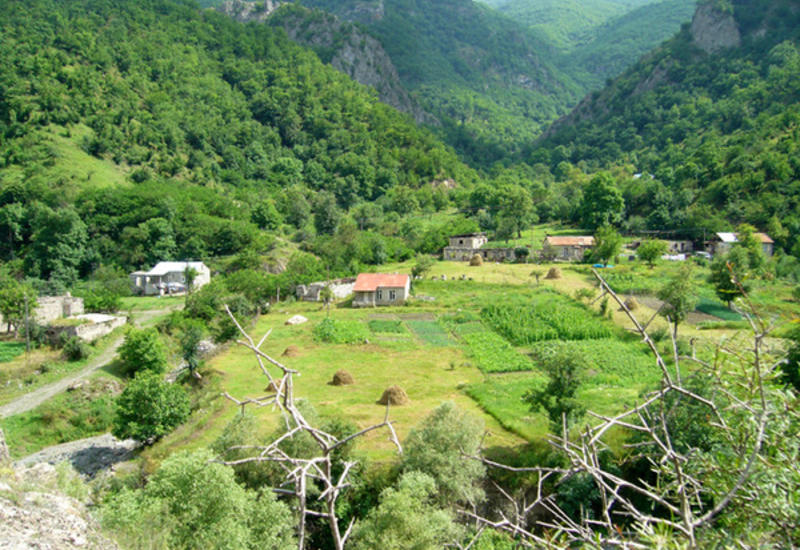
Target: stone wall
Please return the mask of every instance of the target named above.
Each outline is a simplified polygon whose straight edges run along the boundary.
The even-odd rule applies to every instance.
[[[110,333],[115,329],[125,324],[127,319],[123,316],[115,316],[99,314],[86,314],[75,317],[75,319],[85,321],[81,324],[57,326],[52,326],[48,328],[48,334],[54,342],[61,338],[60,334],[66,334],[66,337],[70,337],[75,336],[86,342],[91,342]]]

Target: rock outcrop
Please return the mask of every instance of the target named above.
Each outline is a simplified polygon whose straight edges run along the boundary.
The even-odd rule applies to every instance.
[[[12,550],[67,550],[72,549],[95,550],[113,550],[119,547],[102,535],[98,527],[89,514],[84,503],[71,496],[67,496],[60,485],[82,483],[76,474],[62,471],[48,464],[38,464],[30,468],[3,471],[0,475],[0,548]],[[79,490],[81,485],[71,485]]]
[[[735,19],[733,13],[721,9],[711,4],[703,4],[698,7],[693,19],[690,30],[694,44],[709,54],[725,49],[739,46],[741,42],[741,35]]]

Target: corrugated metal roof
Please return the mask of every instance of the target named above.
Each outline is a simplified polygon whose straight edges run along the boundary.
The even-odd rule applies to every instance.
[[[180,262],[164,261],[157,264],[150,271],[145,274],[148,275],[161,276],[168,273],[183,272],[187,267],[187,266],[192,268],[199,272],[207,270],[207,269],[203,262]]]
[[[549,236],[544,240],[552,246],[594,246],[595,241],[593,236]]]
[[[354,292],[368,292],[377,290],[379,288],[404,288],[409,281],[409,275],[404,274],[360,273],[357,278],[354,288]]]
[[[729,243],[733,243],[738,242],[738,240],[735,233],[729,232],[718,232],[717,235],[722,242]]]

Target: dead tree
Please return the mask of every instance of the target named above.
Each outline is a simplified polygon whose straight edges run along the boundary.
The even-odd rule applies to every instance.
[[[643,397],[642,401],[613,416],[588,413],[599,422],[585,427],[577,437],[570,437],[565,426],[560,434],[551,436],[550,443],[566,455],[570,467],[564,469],[540,468],[512,468],[480,458],[487,466],[520,472],[531,472],[539,476],[535,497],[526,501],[500,490],[509,502],[510,513],[499,513],[493,518],[481,517],[470,511],[461,512],[483,529],[488,527],[507,532],[528,547],[556,547],[623,548],[647,548],[646,537],[660,531],[674,532],[691,547],[696,547],[698,532],[714,521],[748,485],[763,448],[769,420],[777,412],[768,395],[768,383],[782,362],[770,359],[763,342],[771,330],[744,296],[749,311],[744,312],[753,334],[752,345],[746,349],[721,343],[711,362],[680,355],[674,334],[672,341],[673,366],[669,366],[643,326],[601,276],[595,271],[604,294],[610,295],[627,315],[638,333],[650,349],[661,374],[660,388]],[[692,449],[678,449],[674,443],[677,435],[669,421],[668,396],[680,406],[692,405],[704,408],[709,426],[734,454],[728,469]],[[607,470],[601,463],[600,454],[609,448],[603,438],[613,429],[637,436],[628,440],[627,447],[644,453],[658,482],[626,479]],[[553,487],[579,472],[591,477],[600,494],[602,513],[598,519],[568,517],[554,502]],[[680,374],[681,363],[689,363],[711,381],[713,393],[709,398],[689,389]],[[549,518],[528,521],[533,509]],[[706,480],[724,480],[721,486],[710,487]],[[542,490],[545,482],[552,484],[548,491]]]
[[[285,482],[273,491],[295,498],[298,517],[298,550],[305,548],[306,522],[311,518],[320,518],[328,523],[336,550],[343,550],[354,524],[353,519],[342,533],[336,513],[336,501],[349,484],[348,477],[356,463],[351,461],[345,462],[341,473],[335,477],[333,453],[355,439],[380,428],[387,428],[390,439],[402,454],[402,448],[389,416],[388,404],[383,422],[368,427],[341,439],[311,425],[297,407],[294,392],[294,376],[300,373],[284,365],[260,349],[270,334],[270,329],[257,344],[245,330],[226,306],[226,310],[242,337],[236,342],[253,352],[262,375],[269,380],[268,388],[274,389],[275,394],[256,398],[237,399],[226,392],[224,396],[241,407],[242,411],[248,406],[259,408],[269,406],[278,409],[287,431],[266,446],[239,446],[230,448],[252,451],[252,456],[222,463],[232,466],[256,462],[270,462],[279,465],[285,473]],[[301,434],[308,434],[320,449],[316,456],[309,458],[292,457],[281,448],[281,443]],[[316,484],[322,488],[314,500],[310,502],[309,489],[310,484]],[[278,375],[274,377],[269,368],[277,369]]]

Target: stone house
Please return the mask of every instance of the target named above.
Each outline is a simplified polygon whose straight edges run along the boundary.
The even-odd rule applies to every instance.
[[[485,233],[473,233],[471,234],[457,235],[449,237],[449,245],[443,249],[443,259],[447,261],[470,261],[475,254],[479,255],[486,261],[512,261],[516,260],[516,254],[514,248],[482,248],[488,243],[488,239]]]
[[[369,307],[395,305],[401,305],[410,295],[410,275],[404,274],[360,273],[357,278],[353,289],[355,296],[352,303],[352,307]]]
[[[305,285],[298,285],[296,288],[296,299],[306,301],[320,301],[320,293],[324,287],[330,288],[335,299],[344,299],[351,295],[356,282],[356,278],[344,278],[329,281],[315,282]]]
[[[449,238],[449,245],[443,249],[443,259],[447,261],[468,261],[489,241],[485,233],[471,233],[473,234],[454,235]]]
[[[738,237],[736,233],[728,232],[718,232],[707,244],[707,251],[713,255],[721,254],[725,254],[730,251],[731,247],[738,242]],[[774,252],[774,242],[767,234],[758,232],[753,234],[757,240],[761,243],[763,251],[766,257],[771,257]]]
[[[30,313],[30,319],[40,325],[47,325],[59,319],[76,316],[80,315],[84,313],[84,303],[82,298],[71,296],[69,293],[63,296],[41,296],[36,299],[37,305]],[[0,330],[9,330],[11,329],[0,314]]]
[[[694,245],[692,241],[688,240],[666,240],[668,248],[668,254],[672,255],[685,254],[690,254],[694,249]]]
[[[543,242],[543,254],[551,256],[553,259],[563,261],[583,261],[586,252],[592,250],[595,244],[594,236],[546,236]]]
[[[126,324],[127,318],[124,316],[118,316],[94,313],[90,313],[59,320],[51,324],[48,328],[47,332],[52,342],[59,342],[62,333],[68,337],[76,337],[87,342],[91,342],[113,331],[113,330]]]
[[[185,261],[174,262],[170,261],[160,262],[149,271],[139,271],[129,274],[133,294],[146,295],[161,295],[186,291],[185,269],[190,268],[195,270],[197,274],[192,286],[195,290],[210,282],[210,270],[203,262]]]

